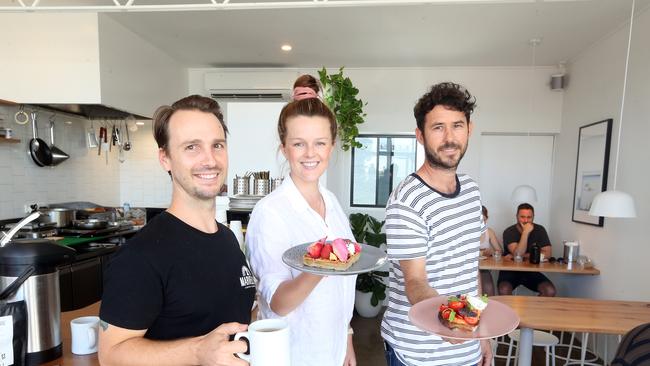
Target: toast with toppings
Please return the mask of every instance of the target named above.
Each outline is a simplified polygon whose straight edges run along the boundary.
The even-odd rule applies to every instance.
[[[481,313],[486,308],[488,303],[487,296],[477,297],[468,294],[448,297],[446,304],[441,304],[438,313],[438,317],[441,323],[451,329],[458,329],[464,331],[473,332],[478,327]]]
[[[361,255],[361,247],[359,244],[347,239],[336,239],[331,242],[327,242],[325,237],[307,247],[307,252],[303,257],[303,264],[313,267],[343,271],[348,269],[353,264],[358,261]]]

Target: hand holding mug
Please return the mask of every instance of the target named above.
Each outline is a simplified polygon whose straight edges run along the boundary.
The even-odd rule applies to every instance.
[[[283,319],[264,319],[253,322],[248,328],[248,332],[240,332],[235,335],[235,341],[238,343],[240,338],[247,338],[249,342],[250,355],[244,354],[245,349],[236,355],[242,359],[250,362],[251,366],[290,366],[290,336],[288,323]]]
[[[203,337],[200,342],[197,350],[197,354],[199,359],[199,364],[204,365],[220,365],[247,366],[248,362],[238,358],[234,354],[240,352],[245,352],[247,348],[246,343],[239,340],[229,341],[230,336],[238,332],[245,331],[247,327],[246,325],[233,322],[231,323],[224,323]]]

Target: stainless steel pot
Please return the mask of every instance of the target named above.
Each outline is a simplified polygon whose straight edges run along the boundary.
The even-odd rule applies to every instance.
[[[54,222],[57,228],[67,227],[70,226],[75,219],[75,211],[70,209],[60,208],[44,208],[39,210],[42,214],[41,218],[42,222]]]

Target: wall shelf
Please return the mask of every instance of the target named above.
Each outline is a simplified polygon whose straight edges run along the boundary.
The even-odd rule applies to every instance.
[[[7,138],[0,136],[0,143],[19,143],[22,141],[19,139],[11,138]]]

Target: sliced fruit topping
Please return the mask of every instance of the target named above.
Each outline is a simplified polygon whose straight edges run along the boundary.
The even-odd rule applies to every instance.
[[[336,256],[339,260],[343,262],[347,262],[348,258],[348,252],[345,240],[338,238],[340,239],[335,239],[332,243],[333,251]]]
[[[308,255],[312,258],[320,258],[323,245],[321,242],[316,242],[308,247],[307,252],[308,250]]]
[[[329,259],[333,249],[331,244],[325,244],[322,249],[321,252],[320,258],[323,259]]]

